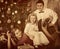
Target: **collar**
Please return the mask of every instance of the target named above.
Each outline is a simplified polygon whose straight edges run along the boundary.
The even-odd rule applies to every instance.
[[[40,13],[44,13],[44,11],[40,11],[42,12],[38,12]]]
[[[43,9],[42,11],[36,10],[38,13],[44,13],[45,10]]]

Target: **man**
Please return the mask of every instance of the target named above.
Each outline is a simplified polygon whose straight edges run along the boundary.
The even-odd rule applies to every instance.
[[[48,18],[50,18],[51,24],[50,22],[49,26],[53,26],[56,22],[58,18],[57,14],[55,14],[57,13],[52,10],[47,8],[44,8],[44,2],[41,0],[42,1],[38,1],[36,4],[36,8],[37,8],[34,12],[37,16],[38,22],[41,18],[42,20],[43,21]]]
[[[34,12],[37,16],[38,21],[40,21],[38,24],[40,25],[40,26],[38,26],[41,31],[41,24],[39,24],[39,23],[41,23],[41,21],[40,20],[42,20],[42,22],[45,22],[46,19],[49,19],[47,21],[49,23],[49,26],[48,29],[45,28],[45,29],[42,29],[47,34],[47,36],[49,36],[50,38],[53,39],[53,37],[51,36],[54,33],[53,30],[55,30],[55,28],[51,26],[55,26],[55,23],[57,22],[58,19],[58,16],[57,16],[56,12],[53,11],[54,11],[48,8],[44,8],[44,2],[41,0],[41,1],[39,1],[36,3],[36,8],[38,8]],[[52,31],[51,28],[53,28]],[[51,32],[52,34],[50,34]],[[48,31],[47,31],[48,30]]]

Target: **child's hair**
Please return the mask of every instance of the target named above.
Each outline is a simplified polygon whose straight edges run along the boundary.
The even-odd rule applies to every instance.
[[[37,15],[34,13],[30,13],[32,14],[29,14],[27,22],[30,22],[30,18],[31,16],[35,16],[36,20],[35,22],[37,23],[38,22],[37,19]]]

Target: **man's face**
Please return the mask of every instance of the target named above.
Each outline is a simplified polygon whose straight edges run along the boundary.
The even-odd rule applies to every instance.
[[[41,3],[37,3],[37,9],[40,11],[42,11],[44,7],[45,6]]]

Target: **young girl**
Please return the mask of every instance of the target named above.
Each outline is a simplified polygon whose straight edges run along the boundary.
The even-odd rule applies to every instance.
[[[38,45],[43,45],[41,44],[46,45],[50,44],[49,43],[49,41],[42,31],[39,31],[38,27],[37,16],[34,14],[30,14],[28,19],[28,23],[26,25],[24,32],[27,36],[29,36],[30,39],[33,40],[33,45],[36,47],[38,47]]]

